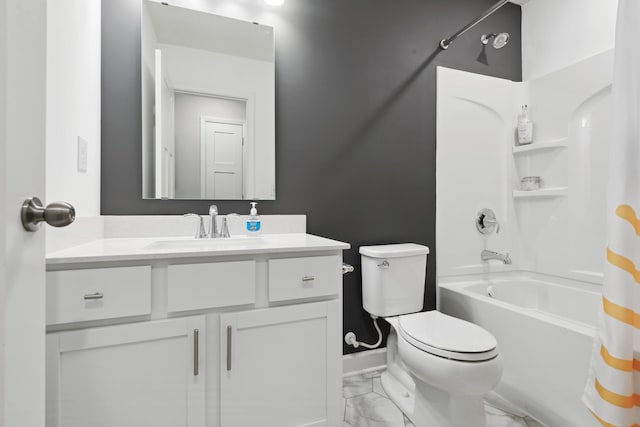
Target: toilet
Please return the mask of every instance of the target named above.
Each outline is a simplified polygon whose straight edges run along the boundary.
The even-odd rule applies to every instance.
[[[363,308],[372,316],[384,318],[392,327],[387,342],[387,368],[381,377],[382,386],[389,397],[417,427],[486,427],[486,422],[483,397],[497,385],[502,373],[502,363],[495,338],[487,331],[475,324],[434,311],[421,312],[423,304],[428,247],[412,243],[361,247]]]

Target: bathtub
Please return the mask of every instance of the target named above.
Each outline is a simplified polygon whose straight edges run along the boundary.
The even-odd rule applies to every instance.
[[[503,376],[495,391],[499,397],[532,416],[550,427],[601,427],[580,401],[586,382],[601,301],[600,286],[545,276],[524,274],[496,275],[491,278],[439,279],[438,299],[441,312],[470,321],[490,331],[497,339],[499,350],[504,362]]]

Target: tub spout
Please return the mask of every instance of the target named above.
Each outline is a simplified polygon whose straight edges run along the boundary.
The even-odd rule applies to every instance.
[[[487,250],[483,250],[481,254],[481,260],[484,261],[493,260],[497,260],[501,261],[505,264],[509,265],[513,263],[508,253],[504,254],[502,254],[492,251]]]

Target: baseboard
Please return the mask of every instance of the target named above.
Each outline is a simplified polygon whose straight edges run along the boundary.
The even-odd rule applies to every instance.
[[[386,348],[381,348],[345,355],[343,357],[343,376],[349,376],[361,374],[384,369],[386,366]]]

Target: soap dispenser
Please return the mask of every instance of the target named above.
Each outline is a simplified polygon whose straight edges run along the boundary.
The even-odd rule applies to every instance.
[[[261,219],[257,212],[257,207],[256,209],[257,202],[250,202],[251,206],[250,213],[248,218],[246,222],[246,229],[250,235],[254,235],[260,233],[261,229]]]

